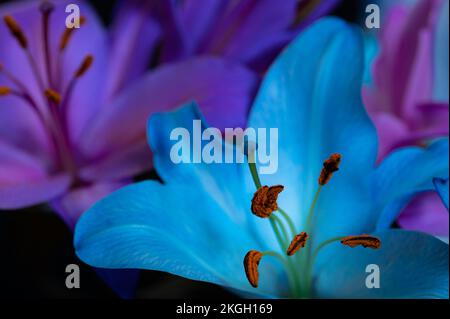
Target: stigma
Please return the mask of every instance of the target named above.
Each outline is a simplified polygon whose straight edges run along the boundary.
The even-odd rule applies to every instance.
[[[336,153],[330,156],[323,164],[323,168],[320,175],[319,180],[319,184],[323,186],[327,184],[330,180],[333,175],[334,172],[338,171],[342,156],[340,154]]]

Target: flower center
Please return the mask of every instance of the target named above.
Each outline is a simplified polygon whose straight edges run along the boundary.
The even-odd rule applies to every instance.
[[[312,271],[317,255],[324,246],[340,241],[342,245],[353,247],[360,246],[377,249],[382,245],[380,239],[366,234],[355,236],[338,237],[329,239],[321,243],[312,251],[309,236],[314,236],[312,221],[322,188],[329,183],[334,173],[338,171],[341,160],[341,154],[332,154],[324,163],[318,179],[318,187],[306,217],[305,230],[298,233],[292,220],[286,212],[280,208],[277,203],[278,195],[283,191],[284,187],[280,185],[274,186],[262,186],[256,167],[254,151],[247,151],[246,153],[252,178],[257,189],[252,200],[251,210],[254,215],[261,218],[267,218],[270,222],[275,236],[280,247],[280,252],[274,251],[260,252],[256,250],[250,250],[244,258],[244,267],[247,278],[253,287],[257,289],[259,279],[258,266],[264,256],[275,257],[281,263],[287,274],[291,293],[294,297],[309,297],[312,293]]]
[[[64,55],[72,36],[76,29],[66,29],[61,36],[58,48],[54,60],[52,60],[49,39],[49,29],[50,17],[55,8],[51,2],[45,1],[39,6],[42,22],[42,51],[44,59],[45,71],[40,71],[34,55],[29,46],[28,38],[18,22],[10,15],[3,16],[3,20],[10,33],[24,52],[32,72],[36,84],[44,99],[45,103],[41,108],[27,85],[0,63],[0,72],[10,84],[0,87],[0,97],[11,96],[22,100],[34,112],[45,129],[58,154],[58,161],[52,169],[57,170],[64,170],[68,172],[75,178],[77,173],[76,155],[70,141],[67,122],[67,110],[75,87],[78,81],[90,68],[93,62],[93,56],[87,54],[65,88],[61,83]],[[81,18],[81,24],[85,24],[85,19]]]

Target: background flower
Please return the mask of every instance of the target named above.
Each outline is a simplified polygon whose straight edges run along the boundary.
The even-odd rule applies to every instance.
[[[155,24],[150,20],[141,20],[140,36],[149,39],[144,46],[139,38],[133,38],[136,43],[129,42],[129,32],[134,26],[124,23],[120,33],[115,33],[112,39],[89,5],[82,1],[56,1],[54,6],[41,7],[41,0],[0,6],[0,15],[13,20],[28,43],[22,45],[4,22],[0,27],[0,87],[6,90],[0,99],[0,209],[17,209],[48,202],[72,230],[81,214],[97,200],[130,182],[134,176],[150,170],[152,163],[145,137],[146,119],[153,111],[168,110],[186,101],[197,100],[204,109],[206,116],[219,127],[232,126],[245,122],[248,107],[257,83],[257,77],[244,67],[229,61],[211,57],[194,58],[166,64],[146,73],[147,61],[155,47]],[[80,29],[68,33],[65,24],[66,17],[65,6],[69,3],[78,3],[85,22]],[[120,288],[128,284],[134,287],[136,276],[130,276],[127,281],[117,281],[112,275],[101,272],[114,283],[118,283]],[[124,38],[128,40],[127,45],[134,47],[132,59],[121,51],[120,45],[124,44]],[[48,98],[49,89],[56,97]],[[136,15],[126,16],[134,20]]]
[[[424,1],[415,1],[415,6],[395,5],[384,11],[385,18],[379,34],[380,52],[373,65],[373,84],[365,88],[364,95],[365,104],[376,126],[380,141],[378,157],[380,161],[394,149],[410,145],[424,145],[434,138],[448,135],[449,130],[448,111],[448,68],[444,68],[448,63],[448,26],[445,31],[445,22],[448,25],[448,1],[428,0]],[[424,192],[409,203],[398,221],[401,226],[408,229],[425,231],[440,236],[448,237],[449,213],[435,192]]]
[[[145,146],[145,120],[153,111],[173,108],[183,102],[195,99],[202,105],[208,118],[219,127],[238,125],[244,121],[256,82],[256,77],[245,68],[227,61],[211,58],[200,58],[162,66],[151,72],[143,75],[146,65],[138,60],[128,61],[126,56],[116,54],[116,50],[111,50],[106,31],[87,4],[78,2],[87,22],[80,30],[76,30],[66,49],[61,50],[58,46],[65,29],[65,1],[55,7],[49,18],[52,28],[48,30],[50,63],[46,63],[42,35],[42,22],[43,16],[38,7],[39,1],[1,8],[2,15],[12,15],[23,30],[30,43],[28,48],[21,48],[4,24],[0,29],[2,40],[0,58],[2,62],[2,86],[12,87],[13,93],[0,99],[1,122],[0,159],[3,172],[0,187],[0,207],[4,209],[20,208],[49,201],[71,228],[82,212],[98,199],[128,182],[134,176],[151,168],[151,157]],[[80,77],[73,76],[89,55],[94,58],[93,67]],[[61,101],[57,104],[47,99],[44,92],[49,88],[61,95]],[[132,81],[128,72],[137,72],[141,74],[136,81]],[[35,60],[36,70],[31,69],[28,54]],[[112,89],[108,84],[112,81],[123,84]],[[121,36],[127,36],[127,30],[122,30]],[[149,55],[148,47],[140,47]],[[111,43],[118,43],[122,39],[116,39]],[[135,54],[143,54],[136,49]],[[30,96],[26,100],[22,95]],[[20,82],[19,87],[14,79]],[[46,72],[47,64],[50,71]]]

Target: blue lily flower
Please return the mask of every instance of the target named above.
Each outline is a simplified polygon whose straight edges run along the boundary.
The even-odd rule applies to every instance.
[[[249,128],[279,128],[279,168],[275,174],[258,177],[250,160],[251,174],[245,164],[173,164],[169,154],[174,142],[169,139],[171,130],[178,127],[191,128],[193,120],[203,119],[194,102],[173,112],[154,115],[149,121],[148,136],[154,156],[154,164],[163,182],[147,181],[124,187],[96,204],[82,216],[76,227],[74,243],[78,256],[89,265],[106,268],[136,268],[163,271],[195,280],[205,281],[228,287],[245,296],[278,297],[361,298],[416,298],[425,297],[448,298],[448,245],[427,234],[389,229],[402,206],[417,193],[434,189],[433,178],[448,178],[448,139],[438,140],[427,148],[410,147],[397,150],[376,167],[377,143],[376,132],[363,107],[360,96],[364,67],[364,57],[362,39],[358,31],[340,20],[327,18],[315,23],[294,41],[276,61],[266,76],[250,115]],[[279,196],[276,209],[267,219],[252,215],[249,207],[260,178],[265,185],[284,185],[284,191]],[[342,163],[329,182],[317,184],[324,160],[336,152],[342,156]],[[381,273],[379,288],[368,289],[366,268],[375,264]],[[305,236],[293,236],[305,232],[308,236],[305,246],[292,256],[286,256],[287,243],[294,237],[293,244],[304,245]],[[364,244],[367,248],[341,245],[350,239],[349,245]],[[355,238],[343,236],[369,234]]]

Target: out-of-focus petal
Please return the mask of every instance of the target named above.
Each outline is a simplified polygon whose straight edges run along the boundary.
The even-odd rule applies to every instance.
[[[100,156],[106,152],[114,151],[134,143],[140,143],[146,139],[146,121],[153,112],[169,110],[190,101],[197,101],[210,124],[221,129],[228,127],[245,126],[248,110],[257,82],[257,77],[251,72],[245,68],[230,62],[214,58],[197,58],[182,62],[166,65],[152,72],[130,87],[121,95],[97,118],[91,124],[84,134],[82,149],[85,153],[91,156]]]
[[[69,188],[71,180],[69,176],[62,174],[52,176],[48,176],[45,168],[38,158],[28,154],[19,149],[0,141],[0,209],[15,209],[42,203],[61,194]]]
[[[106,30],[95,12],[88,3],[80,1],[68,1],[71,3],[79,5],[81,14],[86,18],[85,24],[75,31],[66,49],[61,62],[62,74],[60,81],[63,85],[67,86],[87,55],[92,55],[94,59],[92,66],[77,82],[67,107],[66,114],[68,130],[72,141],[77,144],[83,133],[87,128],[90,120],[97,117],[101,110],[106,93],[104,79],[108,69],[108,39]],[[54,52],[58,52],[56,48],[59,42],[60,37],[65,29],[65,20],[67,16],[63,5],[54,15],[53,19],[54,23],[51,32],[55,37]],[[115,77],[117,74],[111,74],[110,77]],[[60,89],[63,93],[65,89]]]
[[[201,49],[201,52],[217,55],[222,55],[231,59],[245,63],[249,63],[253,59],[260,55],[262,49],[269,50],[267,43],[273,43],[272,38],[277,37],[288,29],[295,17],[295,10],[297,2],[293,0],[278,1],[266,0],[250,0],[248,1],[241,1],[234,5],[229,6],[228,11],[222,15],[215,27],[213,28]]]
[[[394,152],[384,159],[371,178],[373,178],[373,195],[371,200],[382,212],[379,218],[377,227],[380,229],[389,228],[400,212],[398,205],[394,202],[404,202],[409,197],[413,196],[418,193],[434,189],[433,182],[433,178],[448,178],[449,170],[449,144],[448,137],[435,142],[425,149],[417,147],[404,148]]]
[[[111,33],[112,43],[109,50],[110,54],[108,68],[110,75],[107,79],[107,97],[113,97],[122,90],[126,84],[128,85],[137,78],[149,67],[152,53],[156,46],[161,34],[160,27],[152,16],[150,8],[151,4],[149,1],[129,1],[124,1],[116,8],[117,12],[117,17],[113,20],[114,22]]]
[[[80,169],[79,174],[82,179],[86,181],[112,181],[137,175],[151,168],[152,164],[152,158],[150,150],[146,141],[142,140],[141,142],[133,143],[128,146],[124,146],[122,149],[118,149],[114,152],[106,154],[102,157],[93,161],[87,166]]]
[[[448,178],[444,179],[441,179],[437,178],[433,180],[435,187],[443,202],[447,209],[448,211],[449,207],[449,180]]]
[[[76,223],[81,215],[97,201],[103,198],[126,184],[125,182],[110,182],[108,183],[100,183],[74,189],[67,193],[52,200],[50,204],[52,207],[65,222],[72,231],[74,228]]]
[[[449,1],[443,1],[445,3],[441,9],[434,40],[434,93],[433,97],[439,101],[449,102],[449,29]]]
[[[407,206],[402,212],[397,221],[400,226],[405,229],[425,232],[437,236],[449,237],[449,214],[441,199],[435,192],[424,192],[426,193],[417,195]]]
[[[378,159],[380,160],[392,151],[394,147],[398,145],[402,141],[407,138],[409,133],[409,129],[404,121],[403,121],[391,113],[383,112],[379,112],[377,113],[373,113],[371,117],[376,127],[379,140],[379,144]]]

